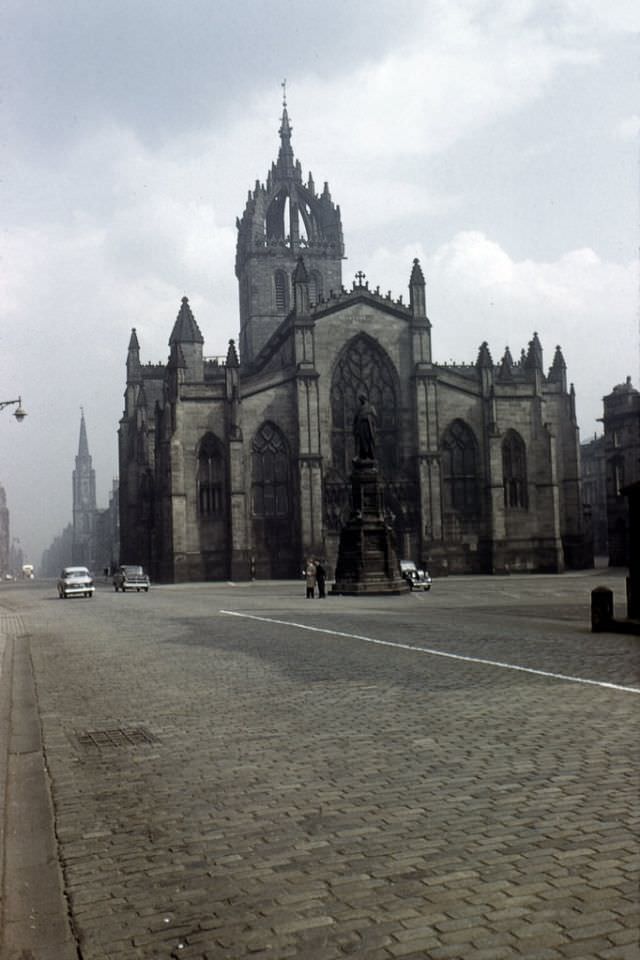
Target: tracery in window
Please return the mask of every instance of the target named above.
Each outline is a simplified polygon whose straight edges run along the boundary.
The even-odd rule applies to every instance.
[[[252,508],[254,517],[286,517],[289,512],[290,495],[289,472],[289,456],[286,441],[282,433],[273,423],[267,422],[259,429],[254,438],[252,446]]]
[[[376,410],[377,419],[376,457],[384,477],[392,477],[398,467],[398,437],[399,419],[395,370],[388,357],[375,341],[365,335],[359,335],[349,342],[342,351],[334,369],[330,396],[332,419],[331,447],[333,467],[345,479],[349,477],[353,468],[352,463],[355,454],[353,432],[353,420],[359,405],[359,395],[364,394]]]
[[[524,442],[520,435],[515,430],[508,430],[502,444],[502,454],[504,501],[505,508],[513,508],[528,509],[527,473],[526,464],[526,450]]]
[[[469,518],[478,514],[480,501],[477,444],[472,430],[459,418],[452,422],[443,435],[442,444],[442,473],[444,506],[446,511],[453,511]]]
[[[200,445],[198,456],[197,491],[198,512],[201,517],[213,517],[220,516],[224,509],[223,495],[224,483],[224,460],[221,443],[210,433],[205,435]]]

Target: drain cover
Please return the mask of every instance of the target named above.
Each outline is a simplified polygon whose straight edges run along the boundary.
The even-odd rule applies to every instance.
[[[78,742],[83,746],[99,749],[112,747],[117,748],[142,744],[154,743],[156,739],[146,728],[145,727],[115,728],[82,732],[77,734]]]

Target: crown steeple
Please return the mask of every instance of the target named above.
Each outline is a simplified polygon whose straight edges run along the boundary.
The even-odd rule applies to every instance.
[[[250,190],[243,215],[237,222],[236,274],[240,289],[240,351],[243,361],[251,362],[294,305],[293,274],[299,257],[303,255],[316,302],[332,290],[340,290],[342,282],[341,267],[344,251],[340,210],[333,202],[326,182],[322,194],[317,194],[313,175],[304,181],[300,162],[295,159],[292,143],[292,129],[287,102],[285,80],[279,134],[280,143],[277,160],[270,168],[265,183],[256,182],[254,189]]]

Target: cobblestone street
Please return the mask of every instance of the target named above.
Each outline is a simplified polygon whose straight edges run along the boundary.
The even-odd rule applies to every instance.
[[[338,958],[460,960],[639,960],[638,931],[640,678],[637,637],[589,632],[589,591],[602,582],[615,590],[617,612],[625,609],[623,576],[604,570],[554,577],[452,578],[435,582],[430,593],[388,598],[305,600],[303,582],[153,586],[149,594],[116,594],[105,586],[90,600],[58,601],[51,582],[2,588],[0,622],[6,653],[1,683],[12,682],[11,663],[31,664],[37,716],[54,816],[54,842],[70,924],[67,947],[48,954],[16,939],[25,935],[16,892],[5,901],[6,959],[153,960],[269,960]],[[26,752],[9,749],[8,811],[21,791],[14,766]],[[12,853],[8,855],[4,891],[11,886]]]

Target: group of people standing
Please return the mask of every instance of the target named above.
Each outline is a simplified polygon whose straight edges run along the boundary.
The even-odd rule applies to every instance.
[[[304,572],[306,584],[306,598],[315,598],[315,590],[317,585],[318,591],[318,597],[323,599],[326,595],[325,589],[326,577],[326,570],[320,561],[310,557],[307,561]]]

